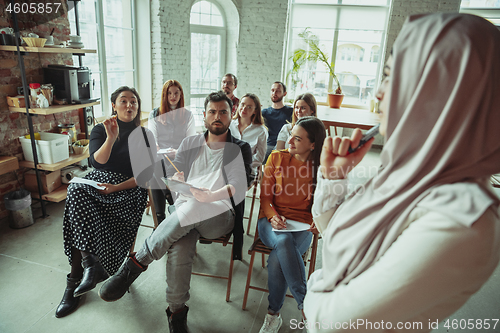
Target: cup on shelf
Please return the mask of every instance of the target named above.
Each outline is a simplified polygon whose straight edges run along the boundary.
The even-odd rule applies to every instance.
[[[46,45],[54,45],[54,37],[49,35],[50,36],[45,37],[47,40],[45,44]]]
[[[71,43],[73,43],[77,44],[81,43],[81,36],[75,35],[69,35]]]

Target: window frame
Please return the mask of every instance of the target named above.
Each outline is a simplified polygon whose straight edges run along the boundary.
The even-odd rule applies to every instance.
[[[207,0],[201,0],[193,3],[190,9],[190,15],[189,17],[191,21],[191,11],[193,7],[196,4],[202,1],[208,2],[215,6],[220,12],[222,18],[223,26],[212,26],[196,24],[190,24],[190,30],[189,34],[190,38],[190,57],[192,50],[192,34],[194,33],[198,34],[219,35],[221,42],[219,53],[219,73],[218,80],[219,84],[226,72],[227,33],[228,26],[225,12],[219,4],[213,1]],[[205,98],[208,95],[205,93],[193,93],[191,87],[192,81],[189,88],[190,95],[189,93],[190,100],[193,99]],[[191,60],[190,63],[190,69],[189,73],[191,78]],[[198,115],[192,110],[191,110],[196,118]],[[196,126],[200,126],[199,124]]]
[[[133,72],[133,84],[130,86],[137,87],[138,79],[137,69],[138,65],[137,38],[137,29],[136,0],[127,0],[130,4],[131,26],[130,28],[117,26],[104,23],[104,0],[93,0],[94,4],[95,15],[96,23],[95,21],[96,31],[97,51],[99,66],[99,72],[94,74],[99,74],[100,79],[101,105],[102,115],[98,119],[104,118],[110,116],[112,111],[110,103],[106,103],[112,92],[109,91],[108,82],[108,73],[120,73]],[[129,69],[108,71],[106,60],[106,32],[105,28],[115,28],[131,31],[132,33],[132,52],[131,52],[133,68]],[[73,58],[74,62],[79,57],[75,56]],[[74,20],[74,12],[71,19]],[[80,26],[80,34],[82,32]]]
[[[294,28],[291,16],[295,6],[321,6],[338,7],[339,9],[336,14],[335,26],[333,30],[332,43],[332,48],[330,51],[330,62],[337,57],[339,50],[339,37],[340,30],[339,27],[341,13],[343,8],[348,8],[352,7],[361,8],[386,8],[386,19],[384,24],[384,28],[381,34],[381,39],[379,47],[379,52],[383,51],[386,44],[388,25],[392,0],[385,0],[387,1],[385,5],[358,4],[342,4],[342,0],[339,0],[340,3],[330,4],[324,2],[312,3],[297,2],[293,0],[290,0],[290,12],[288,22],[287,33],[283,66],[283,81],[288,83],[287,78],[289,59],[293,51],[291,47],[293,39],[292,31]],[[380,52],[375,75],[375,85],[372,89],[375,93],[380,83],[381,71],[383,67],[382,56],[383,56]],[[346,107],[368,109],[370,108],[369,103],[365,104],[350,104],[343,102],[342,106]],[[333,90],[334,82],[333,76],[329,75],[327,92]],[[318,101],[317,105],[328,105],[328,102]],[[364,59],[367,57],[367,50],[365,49]]]

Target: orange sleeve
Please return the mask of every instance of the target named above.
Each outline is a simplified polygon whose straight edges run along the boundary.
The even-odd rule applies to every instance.
[[[276,168],[275,162],[277,162],[279,153],[271,153],[271,154],[266,163],[264,170],[263,177],[261,182],[260,205],[261,203],[259,218],[261,218],[263,213],[268,220],[276,214],[272,208],[271,209],[271,204],[273,204],[273,193],[276,182],[276,180],[274,172]]]

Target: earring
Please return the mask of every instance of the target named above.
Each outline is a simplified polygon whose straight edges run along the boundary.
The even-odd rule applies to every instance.
[[[315,150],[314,149],[310,149],[311,152]]]

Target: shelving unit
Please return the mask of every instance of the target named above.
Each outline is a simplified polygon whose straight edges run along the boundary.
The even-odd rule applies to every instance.
[[[65,200],[67,196],[67,189],[68,185],[67,184],[63,184],[63,185],[48,194],[43,194],[42,196],[42,200],[44,200],[52,202],[59,202]],[[33,192],[31,192],[32,197],[38,199],[40,198],[39,193]]]
[[[54,105],[47,108],[28,108],[30,114],[48,115],[77,109],[82,108],[88,107],[101,104],[97,101],[90,103],[82,104],[60,105]],[[26,108],[9,107],[9,111],[14,112],[19,112],[24,113],[26,112]]]
[[[87,53],[96,53],[96,50],[67,48],[48,47],[6,46],[1,45],[0,51],[15,52],[18,57],[26,104],[24,108],[9,107],[9,112],[21,112],[26,114],[31,138],[31,144],[34,158],[34,162],[24,161],[17,163],[17,158],[13,166],[14,161],[1,159],[0,162],[11,167],[23,167],[35,169],[36,176],[38,181],[38,193],[32,193],[32,197],[40,200],[42,211],[42,217],[47,217],[44,201],[59,202],[66,199],[67,191],[67,185],[62,186],[48,194],[43,193],[40,179],[39,170],[55,171],[72,164],[76,163],[89,157],[89,152],[78,155],[71,155],[68,159],[52,164],[39,164],[35,144],[33,123],[31,117],[34,115],[48,115],[89,107],[100,104],[99,101],[83,104],[61,105],[56,105],[45,108],[29,108],[29,101],[28,94],[29,90],[26,78],[26,73],[23,56],[27,53],[38,53],[69,54],[78,55],[80,59],[80,67],[81,65],[81,56]],[[13,22],[17,37],[19,40],[19,26],[15,12],[12,13]]]
[[[51,47],[32,47],[24,46],[19,48],[21,52],[42,53],[57,53],[59,54],[64,53],[77,54],[94,53],[98,52],[96,50],[86,49],[63,48]],[[17,51],[17,46],[1,45],[0,50],[7,51]]]
[[[0,175],[19,169],[19,165],[17,157],[9,156],[0,156]]]
[[[89,155],[88,150],[86,153],[78,155],[72,154],[71,153],[69,158],[59,162],[51,164],[37,164],[37,168],[40,170],[51,171],[55,171],[70,165],[81,161],[89,157]],[[27,168],[35,168],[35,166],[34,162],[28,161],[21,161],[20,163],[19,161],[19,166]]]

